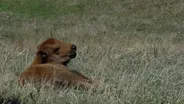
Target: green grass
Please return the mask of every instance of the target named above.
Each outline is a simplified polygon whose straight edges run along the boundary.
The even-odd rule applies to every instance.
[[[140,1],[132,0],[92,0],[8,0],[1,0],[0,3],[0,73],[0,97],[19,98],[22,103],[31,104],[35,103],[42,104],[127,104],[184,104],[184,99],[184,27],[184,11],[183,7],[184,3],[182,0],[138,0]],[[71,89],[54,91],[46,89],[42,89],[39,94],[35,91],[37,90],[31,86],[23,89],[17,85],[17,73],[19,74],[31,63],[36,51],[36,45],[49,37],[53,37],[68,42],[76,44],[78,47],[78,56],[69,64],[69,68],[81,71],[84,75],[98,79],[104,82],[103,87],[95,92]],[[30,93],[32,93],[33,98],[30,97]]]
[[[72,5],[74,4],[69,5],[67,0],[56,1],[46,0],[4,0],[6,1],[1,1],[1,6],[0,10],[10,12],[16,15],[31,17],[35,17],[39,16],[48,17],[50,16],[59,14],[60,15],[65,15],[70,13],[74,13],[76,12],[78,13],[83,12],[83,5],[79,3],[79,4]]]

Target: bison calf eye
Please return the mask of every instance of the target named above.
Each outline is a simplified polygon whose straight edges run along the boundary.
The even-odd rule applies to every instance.
[[[54,52],[58,52],[60,48],[56,48],[52,51]]]

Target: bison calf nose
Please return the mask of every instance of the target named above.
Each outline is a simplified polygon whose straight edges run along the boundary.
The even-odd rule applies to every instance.
[[[72,44],[71,49],[72,51],[76,51],[77,49],[76,45]]]

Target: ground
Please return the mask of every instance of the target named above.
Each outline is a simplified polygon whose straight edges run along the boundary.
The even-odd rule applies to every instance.
[[[22,103],[31,104],[35,103],[40,104],[125,104],[184,104],[184,17],[184,0],[92,0],[8,0],[1,0],[0,3],[0,95],[2,99],[17,99]],[[44,40],[51,37],[56,38],[68,42],[76,44],[78,47],[78,55],[69,65],[70,68],[80,71],[85,75],[100,80],[104,83],[101,88],[96,91],[86,91],[72,89],[52,91],[54,90],[42,89],[39,94],[34,87],[30,86],[26,88],[20,88],[17,83],[18,75],[31,63],[36,51],[36,46]]]

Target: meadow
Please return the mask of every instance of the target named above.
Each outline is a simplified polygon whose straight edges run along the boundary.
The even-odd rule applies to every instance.
[[[23,104],[184,104],[184,0],[0,0],[0,102],[10,99],[18,99]],[[89,77],[100,80],[103,83],[100,89],[87,91],[73,89],[57,90],[41,89],[39,94],[33,86],[29,86],[21,89],[18,85],[18,76],[32,61],[36,52],[36,46],[44,40],[51,37],[75,44],[78,46],[77,57],[70,62],[69,67],[72,69],[77,70]],[[32,97],[29,96],[31,92]]]

